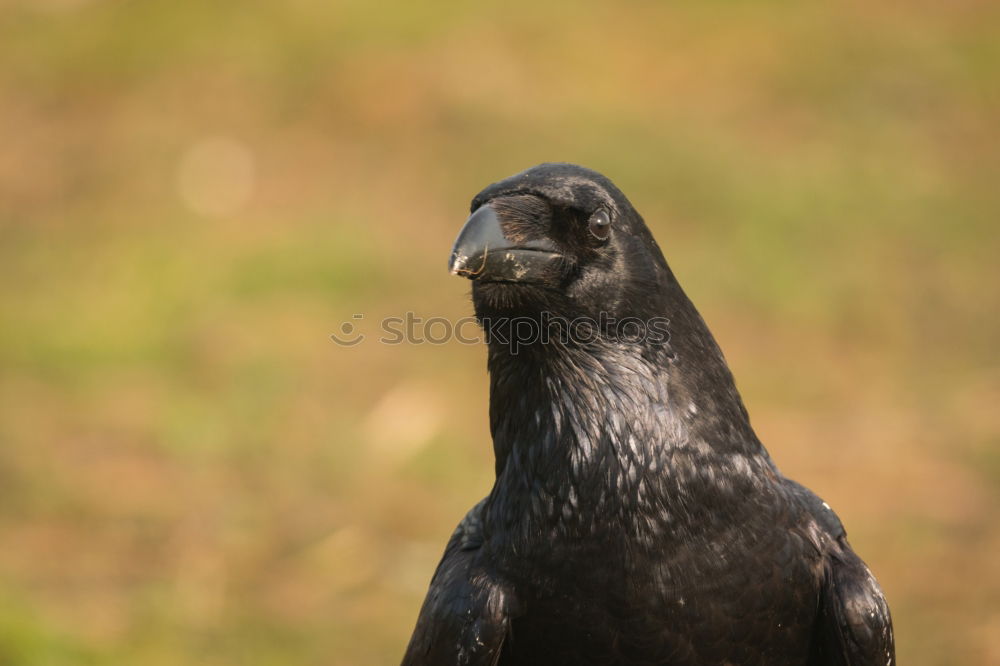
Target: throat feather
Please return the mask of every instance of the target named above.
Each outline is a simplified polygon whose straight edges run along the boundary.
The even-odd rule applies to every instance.
[[[705,510],[700,505],[708,492],[737,501],[740,488],[770,463],[749,427],[732,420],[736,408],[717,413],[726,396],[702,395],[668,359],[638,353],[626,347],[610,344],[598,349],[547,349],[544,354],[491,355],[491,420],[497,472],[490,517],[527,539],[567,536],[594,536],[610,529],[640,538],[670,530],[675,519],[693,520]],[[712,471],[725,467],[739,472],[735,482]]]

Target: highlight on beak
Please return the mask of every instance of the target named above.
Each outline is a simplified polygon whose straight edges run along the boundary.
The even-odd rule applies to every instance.
[[[499,220],[493,208],[487,204],[477,209],[469,218],[461,230],[452,250],[449,266],[450,274],[471,277],[483,272],[490,249],[497,250],[509,244],[502,232]]]
[[[516,282],[538,282],[561,257],[554,245],[545,239],[516,243],[509,240],[504,236],[500,221],[495,211],[489,204],[485,204],[472,213],[457,237],[449,261],[449,272],[453,275],[459,275],[474,280]]]

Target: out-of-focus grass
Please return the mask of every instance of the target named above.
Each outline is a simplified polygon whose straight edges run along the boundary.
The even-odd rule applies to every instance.
[[[892,600],[902,664],[987,664],[1000,660],[999,416],[996,341],[1000,336],[997,222],[1000,218],[1000,11],[984,2],[791,5],[773,2],[508,4],[494,8],[448,3],[207,3],[34,0],[0,8],[0,664],[380,664],[397,660],[451,526],[492,482],[483,351],[480,347],[377,344],[377,320],[407,312],[455,319],[468,313],[467,285],[444,274],[443,263],[471,196],[485,184],[543,160],[577,161],[606,172],[627,192],[654,229],[668,258],[726,349],[760,434],[785,472],[812,486],[836,507]],[[327,339],[355,312],[370,340],[346,350]],[[235,150],[191,168],[220,138]]]

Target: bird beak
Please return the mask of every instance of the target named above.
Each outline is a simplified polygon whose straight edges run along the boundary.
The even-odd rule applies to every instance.
[[[505,237],[496,213],[490,205],[486,204],[477,209],[469,218],[456,239],[449,262],[450,273],[474,280],[516,282],[537,282],[546,274],[552,274],[547,270],[562,258],[551,241],[540,239],[514,243]]]

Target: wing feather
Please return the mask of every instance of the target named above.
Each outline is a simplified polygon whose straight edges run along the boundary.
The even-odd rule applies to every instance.
[[[480,516],[484,502],[480,502],[466,515],[453,534],[432,580],[409,645],[402,661],[403,666],[454,664],[466,666],[494,666],[499,659],[509,628],[509,611],[512,606],[512,596],[483,565],[481,525]]]

